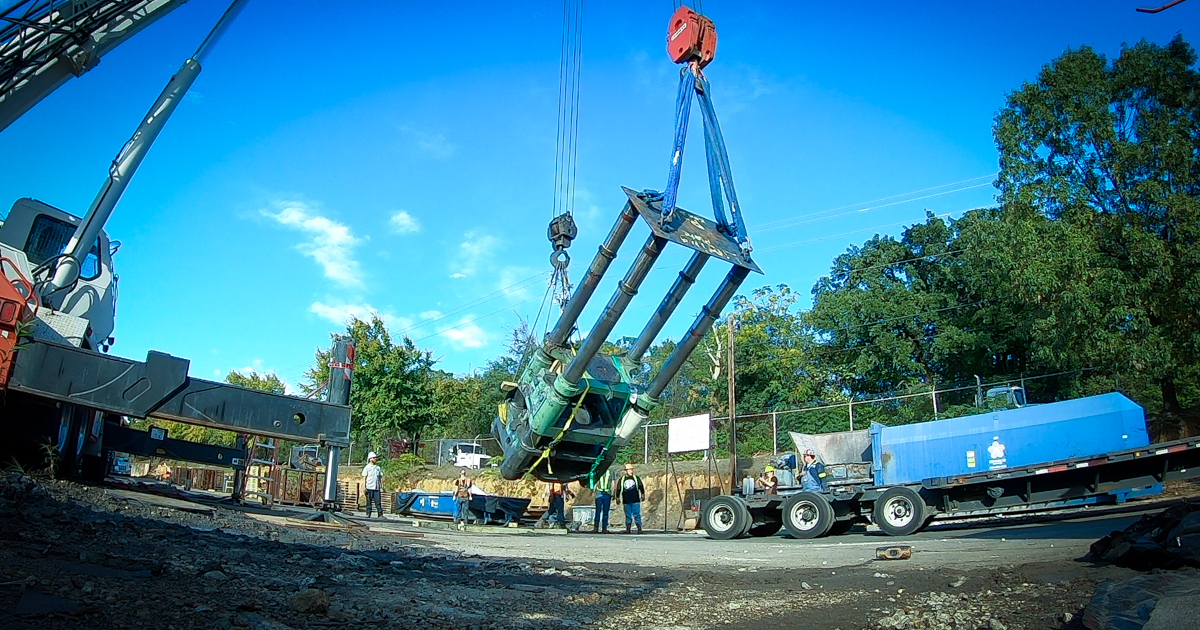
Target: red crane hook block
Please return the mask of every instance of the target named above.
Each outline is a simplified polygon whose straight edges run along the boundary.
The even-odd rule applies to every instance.
[[[677,63],[686,63],[696,60],[701,69],[714,59],[717,42],[717,35],[713,21],[685,6],[680,6],[670,18],[667,36],[667,51],[672,60]]]

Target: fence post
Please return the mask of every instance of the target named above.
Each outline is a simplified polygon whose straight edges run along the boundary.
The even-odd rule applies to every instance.
[[[644,426],[644,464],[648,464],[649,444],[648,435],[648,431],[649,427],[648,424]]]
[[[853,431],[854,429],[853,406],[853,402],[851,399],[848,403],[850,430]]]
[[[773,455],[778,455],[777,427],[777,412],[772,410],[772,423],[773,445]]]

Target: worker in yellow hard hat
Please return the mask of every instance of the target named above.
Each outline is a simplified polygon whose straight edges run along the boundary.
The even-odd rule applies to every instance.
[[[763,489],[766,494],[775,494],[778,487],[778,481],[775,475],[775,468],[771,465],[767,465],[764,469],[762,476],[756,480],[758,486]]]

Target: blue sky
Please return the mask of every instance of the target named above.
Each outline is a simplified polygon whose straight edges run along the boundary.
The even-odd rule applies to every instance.
[[[330,3],[253,0],[207,59],[204,70],[139,170],[106,230],[124,244],[114,261],[121,278],[114,353],[138,359],[151,348],[191,359],[191,375],[215,380],[230,370],[270,371],[295,384],[348,315],[383,314],[394,334],[408,334],[457,374],[479,368],[502,351],[507,332],[521,317],[532,318],[542,301],[549,269],[546,224],[552,216],[561,3],[353,3],[335,11]],[[709,0],[702,5],[720,33],[717,59],[707,70],[761,276],[751,276],[743,289],[785,283],[804,294],[848,246],[921,220],[926,209],[942,216],[992,204],[997,161],[990,125],[1005,96],[1066,48],[1087,45],[1109,55],[1142,38],[1163,44],[1180,31],[1195,45],[1200,0],[1152,16],[1134,12],[1140,0],[977,3],[776,3]],[[669,159],[677,68],[664,54],[664,31],[674,3],[588,2],[585,10],[576,202],[580,234],[571,250],[577,279],[624,202],[620,187],[663,188]],[[225,10],[226,2],[192,0],[104,58],[98,68],[64,86],[0,135],[2,204],[27,195],[80,215],[101,187],[108,164],[171,76]],[[689,253],[667,251],[613,335],[636,335]],[[680,196],[680,206],[710,215],[698,111],[694,113]],[[724,273],[712,263],[665,333],[679,336]],[[588,329],[646,233],[638,227],[581,322]]]

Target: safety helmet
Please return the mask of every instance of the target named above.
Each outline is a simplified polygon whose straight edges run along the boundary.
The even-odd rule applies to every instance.
[[[775,470],[774,466],[768,465],[764,468],[764,472],[774,472]]]
[[[377,454],[372,451],[368,453],[367,458],[368,460],[377,458]]]

